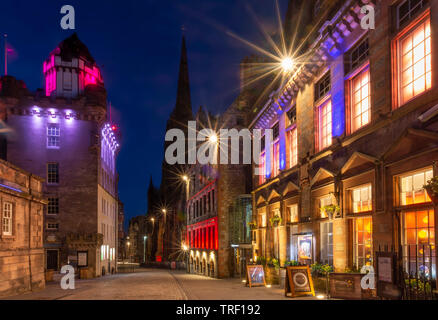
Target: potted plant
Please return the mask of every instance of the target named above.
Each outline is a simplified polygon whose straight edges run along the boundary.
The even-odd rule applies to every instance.
[[[320,211],[322,216],[325,214],[328,216],[326,217],[332,218],[337,215],[338,215],[340,211],[340,207],[337,205],[332,204],[328,205],[321,207]]]
[[[426,185],[423,186],[427,193],[430,198],[434,204],[434,205],[438,205],[438,176],[435,176],[428,180]]]
[[[279,260],[275,258],[268,258],[266,261],[265,274],[267,283],[273,285],[278,285],[279,283],[279,279],[280,267]]]
[[[276,215],[271,218],[270,217],[270,222],[272,227],[276,227],[280,224],[282,223],[282,218],[278,215]]]
[[[253,230],[257,228],[257,223],[254,221],[250,222],[249,221],[248,225],[251,230]]]

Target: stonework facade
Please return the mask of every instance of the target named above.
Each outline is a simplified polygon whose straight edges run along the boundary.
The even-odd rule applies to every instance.
[[[361,14],[359,1],[318,1],[318,5],[327,6],[334,10],[318,11],[305,22],[316,27],[301,48],[307,56],[305,64],[297,64],[286,84],[275,92],[251,124],[251,129],[273,129],[273,142],[261,154],[264,176],[253,176],[253,218],[256,223],[254,257],[279,258],[281,266],[289,259],[308,265],[317,262],[331,264],[337,272],[375,264],[374,252],[385,246],[396,248],[405,272],[418,267],[436,280],[436,267],[437,211],[422,186],[437,173],[435,162],[438,158],[438,89],[438,72],[431,67],[438,64],[438,47],[433,39],[438,31],[438,3],[434,1],[419,1],[420,5],[403,16],[407,1],[381,1],[374,3],[376,18],[375,30],[365,30],[360,27]],[[422,255],[426,259],[418,266],[407,252],[415,256]],[[410,251],[423,245],[428,253]]]
[[[106,91],[95,63],[84,45],[75,34],[59,44],[44,64],[47,95],[40,91],[33,93],[28,92],[23,83],[10,76],[1,77],[0,108],[5,115],[6,123],[12,130],[7,139],[5,156],[7,160],[27,170],[44,178],[43,193],[48,200],[48,204],[44,213],[44,232],[45,266],[47,270],[59,270],[64,264],[72,264],[76,269],[87,268],[89,276],[96,277],[116,270],[118,216],[117,175],[115,168],[115,160],[118,148],[117,133],[111,125],[106,122]]]
[[[43,243],[43,210],[46,202],[43,198],[43,179],[27,172],[5,161],[0,160],[0,206],[1,210],[0,229],[0,296],[7,296],[19,294],[28,291],[42,290],[45,286],[44,252]]]

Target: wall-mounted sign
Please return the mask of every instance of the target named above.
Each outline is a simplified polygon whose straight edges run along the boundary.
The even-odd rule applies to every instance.
[[[86,251],[78,251],[77,256],[77,263],[78,267],[84,267],[88,266],[88,252]]]
[[[285,288],[285,297],[289,294],[293,297],[307,295],[311,295],[315,296],[314,288],[309,266],[295,266],[291,267],[287,267],[286,273]]]
[[[264,269],[262,265],[247,265],[247,278],[246,285],[249,285],[250,289],[253,286],[264,286],[266,285],[265,278]]]

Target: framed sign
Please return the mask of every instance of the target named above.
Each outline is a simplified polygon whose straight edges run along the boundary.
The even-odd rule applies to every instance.
[[[264,269],[262,265],[247,265],[247,280],[246,285],[250,284],[249,285],[250,289],[253,286],[264,286],[266,285],[265,278]]]
[[[77,256],[77,263],[78,267],[87,267],[88,265],[88,252],[86,251],[78,251]]]
[[[396,281],[398,269],[396,261],[397,261],[397,256],[395,253],[387,252],[376,252],[377,262],[377,295],[380,297],[390,299],[401,299],[402,295],[402,290],[396,285]]]
[[[307,295],[315,296],[314,288],[310,270],[310,266],[291,266],[287,268],[286,272],[285,287],[285,294],[286,298],[290,293],[292,297]]]

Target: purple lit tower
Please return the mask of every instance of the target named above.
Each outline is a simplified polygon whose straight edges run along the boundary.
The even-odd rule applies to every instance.
[[[85,45],[73,34],[58,45],[43,64],[43,69],[45,80],[45,91],[39,90],[33,94],[28,92],[24,83],[10,76],[1,77],[0,88],[0,109],[7,123],[13,130],[1,152],[11,162],[45,179],[44,193],[48,201],[44,214],[44,244],[46,260],[46,270],[58,270],[64,265],[69,263],[79,269],[88,269],[87,276],[94,277],[116,271],[117,243],[117,214],[118,210],[116,156],[119,148],[117,127],[107,121],[106,92],[99,68]]]

